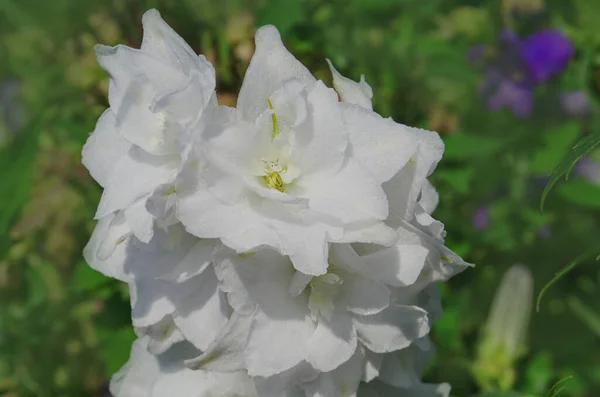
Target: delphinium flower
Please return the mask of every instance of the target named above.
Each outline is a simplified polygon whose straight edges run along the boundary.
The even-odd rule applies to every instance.
[[[157,343],[149,345],[158,352],[183,339],[179,329],[196,322],[205,323],[204,333],[193,339],[202,348],[206,348],[214,335],[225,322],[228,312],[223,295],[218,292],[214,272],[208,267],[216,241],[199,239],[187,233],[175,216],[173,184],[181,163],[182,151],[189,139],[189,127],[203,122],[203,116],[216,109],[214,69],[203,56],[198,56],[160,17],[156,10],[145,13],[143,20],[144,36],[140,51],[120,45],[115,47],[96,46],[98,62],[110,75],[109,107],[99,119],[95,130],[83,148],[83,163],[104,190],[96,215],[98,224],[84,252],[87,261],[94,268],[130,284],[133,323],[139,335],[154,335]],[[203,290],[197,288],[197,283],[205,283]],[[176,288],[168,289],[172,283]],[[191,299],[194,306],[187,304]]]
[[[527,117],[532,113],[534,105],[534,88],[562,72],[568,65],[574,53],[573,44],[559,30],[547,29],[539,31],[521,39],[513,31],[506,29],[499,34],[497,46],[490,48],[483,46],[476,46],[469,51],[468,58],[477,67],[481,69],[483,74],[483,81],[480,87],[480,93],[487,107],[492,110],[508,107],[517,117]],[[569,116],[578,116],[584,114],[587,110],[587,99],[584,93],[579,91],[568,91],[560,94],[557,100],[565,114]]]
[[[97,47],[99,62],[111,76],[110,105],[84,148],[83,162],[105,190],[96,217],[100,220],[84,253],[91,267],[130,284],[133,324],[139,338],[134,344],[129,363],[114,377],[111,388],[116,397],[177,395],[218,396],[355,396],[362,381],[368,383],[379,377],[382,384],[420,396],[448,396],[449,385],[427,385],[420,382],[426,356],[433,351],[427,333],[442,311],[436,283],[444,281],[469,266],[444,245],[444,225],[431,216],[440,198],[427,179],[441,159],[444,144],[436,133],[409,127],[384,118],[372,111],[372,90],[363,77],[358,83],[339,74],[330,63],[335,90],[318,80],[285,48],[274,26],[261,27],[256,34],[256,50],[245,76],[236,109],[218,105],[214,96],[215,74],[203,56],[197,56],[153,9],[144,15],[144,38],[141,49]]]

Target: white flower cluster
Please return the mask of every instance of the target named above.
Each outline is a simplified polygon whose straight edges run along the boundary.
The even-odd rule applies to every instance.
[[[403,126],[372,111],[372,90],[363,79],[358,83],[340,75],[330,63],[335,90],[325,86],[286,50],[275,27],[265,25],[256,32],[256,51],[247,70],[236,108],[217,105],[214,69],[204,56],[198,56],[153,10],[143,16],[144,37],[140,48],[96,46],[98,61],[110,77],[109,109],[102,115],[83,149],[83,162],[104,190],[96,215],[98,223],[84,254],[92,268],[130,284],[133,326],[139,339],[133,345],[130,360],[112,380],[111,390],[115,397],[251,397],[327,397],[374,396],[448,396],[450,386],[425,384],[419,379],[434,348],[428,338],[431,323],[442,313],[436,282],[444,281],[469,265],[444,246],[444,226],[431,216],[439,197],[427,179],[442,156],[443,145],[437,133]]]

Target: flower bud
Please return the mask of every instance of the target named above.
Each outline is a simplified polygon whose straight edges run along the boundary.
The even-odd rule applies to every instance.
[[[515,263],[505,274],[495,295],[490,312],[477,348],[477,358],[473,366],[474,377],[483,389],[494,389],[507,390],[511,388],[515,380],[514,364],[521,357],[525,350],[525,340],[532,306],[533,292],[533,280],[529,267]]]

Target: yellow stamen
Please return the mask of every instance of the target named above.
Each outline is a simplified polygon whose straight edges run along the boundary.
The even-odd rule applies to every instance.
[[[284,184],[283,180],[278,172],[268,172],[266,176],[262,177],[264,178],[267,185],[267,186],[275,189],[283,193],[285,189],[284,188],[285,184]]]
[[[277,118],[275,113],[271,113],[273,127],[272,136],[272,140],[274,140],[278,133],[278,127]],[[267,98],[268,105],[269,109],[273,110],[274,109],[271,101],[270,98]]]

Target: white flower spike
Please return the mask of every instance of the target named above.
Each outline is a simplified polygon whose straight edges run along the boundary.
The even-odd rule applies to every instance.
[[[285,48],[276,27],[266,25],[256,32],[256,48],[234,109],[216,104],[214,67],[201,55],[197,55],[153,9],[143,16],[144,34],[141,49],[97,46],[98,62],[110,76],[109,108],[101,117],[82,151],[82,161],[104,190],[96,215],[98,223],[83,254],[92,268],[129,284],[133,327],[139,339],[133,344],[130,360],[110,381],[114,397],[162,397],[166,395],[205,397],[374,397],[397,393],[413,397],[449,397],[449,384],[429,385],[419,381],[433,349],[428,336],[432,323],[441,315],[440,295],[436,285],[469,266],[444,245],[445,228],[431,215],[441,198],[427,179],[441,158],[444,144],[436,133],[412,128],[382,117],[372,110],[373,91],[362,76],[358,83],[340,75],[329,61],[335,91],[319,81]]]

